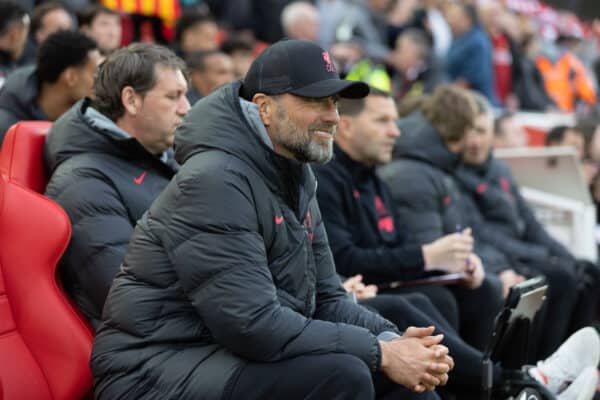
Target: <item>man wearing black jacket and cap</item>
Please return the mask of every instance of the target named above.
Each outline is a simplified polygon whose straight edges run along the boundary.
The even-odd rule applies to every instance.
[[[445,383],[453,362],[431,328],[409,328],[401,338],[395,325],[348,300],[336,272],[315,195],[316,184],[308,162],[326,162],[331,158],[333,134],[338,121],[336,96],[363,97],[369,92],[365,84],[340,80],[327,52],[311,42],[293,40],[276,43],[261,53],[252,65],[244,81],[222,87],[196,104],[176,133],[175,158],[183,166],[137,224],[122,267],[110,290],[93,350],[91,365],[95,378],[96,398],[191,399],[371,399],[394,391],[402,399],[438,398],[434,393],[419,393]]]

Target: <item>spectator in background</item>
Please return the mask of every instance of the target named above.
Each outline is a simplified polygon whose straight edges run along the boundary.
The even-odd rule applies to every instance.
[[[78,102],[53,125],[46,139],[44,150],[45,164],[51,177],[45,194],[63,207],[70,218],[72,229],[71,241],[60,262],[60,268],[65,288],[85,315],[97,329],[108,290],[119,269],[136,222],[168,183],[177,169],[171,148],[176,128],[190,107],[185,95],[187,88],[184,63],[168,49],[158,45],[137,43],[113,52],[100,66],[94,85],[93,97]]]
[[[281,22],[283,30],[285,36],[292,39],[302,39],[317,42],[319,31],[319,14],[317,9],[311,3],[303,1],[297,1],[287,5],[283,10],[281,16]]]
[[[518,105],[520,109],[534,111],[546,111],[556,109],[556,106],[552,98],[548,95],[543,77],[535,62],[540,52],[540,43],[538,38],[534,35],[527,35],[522,38],[520,45],[522,54],[515,60],[513,74],[514,72],[513,88],[518,100]]]
[[[578,103],[588,108],[594,105],[597,100],[596,91],[593,83],[584,65],[569,47],[575,38],[566,33],[560,35],[556,41],[556,47],[547,46],[542,53],[536,60],[536,64],[544,78],[546,91],[552,98],[560,110],[567,112],[574,112]]]
[[[60,30],[72,30],[74,27],[74,21],[70,13],[62,3],[55,1],[47,1],[36,6],[33,11],[29,38],[27,42],[25,50],[20,60],[20,64],[25,64],[34,63],[36,59],[36,54],[37,50],[43,41],[51,34]]]
[[[479,13],[482,24],[488,34],[492,47],[492,62],[494,74],[494,86],[497,97],[501,104],[506,105],[513,90],[513,65],[517,63],[513,49],[514,45],[512,39],[504,29],[503,24],[502,26],[505,10],[504,6],[497,2],[488,2],[481,5],[479,9]]]
[[[101,57],[94,41],[81,33],[72,31],[59,31],[49,36],[39,48],[36,65],[23,67],[14,71],[7,79],[3,89],[0,93],[0,138],[1,140],[9,127],[19,120],[43,120],[54,121],[80,99],[91,94],[92,86],[95,72]]]
[[[494,139],[493,148],[508,148],[523,147],[527,146],[527,135],[522,126],[515,120],[515,115],[511,112],[505,112],[494,120]]]
[[[253,40],[245,35],[232,33],[225,39],[221,45],[221,50],[230,56],[232,60],[235,79],[243,79],[247,72],[254,58],[253,52],[254,48],[254,44]]]
[[[442,72],[438,70],[432,61],[431,48],[430,40],[422,30],[415,28],[409,28],[402,31],[397,37],[394,49],[391,56],[391,63],[394,69],[394,74],[392,78],[392,93],[396,100],[400,100],[407,96],[420,96],[424,94],[432,92],[435,87],[442,83],[444,79]]]
[[[562,146],[571,147],[575,150],[577,159],[581,161],[584,159],[585,151],[585,139],[583,133],[575,127],[562,125],[554,127],[547,132],[545,141],[545,145],[550,147],[553,146]]]
[[[189,70],[190,78],[190,88],[187,94],[188,99],[191,105],[195,104],[200,99],[206,96],[218,87],[235,79],[232,60],[230,56],[218,50],[209,50],[207,51],[201,51],[193,53],[186,59],[186,63]]]
[[[174,42],[176,54],[184,59],[194,52],[199,51],[213,50],[218,48],[217,36],[218,32],[218,27],[213,17],[205,12],[191,10],[183,13],[175,25],[175,35]]]
[[[269,43],[273,43],[283,38],[283,30],[281,24],[281,14],[286,5],[295,0],[247,0],[250,5],[250,9],[249,18],[250,26],[255,35],[257,40]]]
[[[386,12],[391,4],[391,0],[372,0],[359,2],[344,0],[318,0],[317,5],[321,19],[320,28],[320,45],[331,50],[333,56],[338,57],[333,53],[337,53],[336,47],[338,43],[344,44],[350,42],[357,44],[361,48],[365,55],[376,62],[380,62],[388,58],[390,51],[387,45],[387,31]]]
[[[433,40],[432,56],[433,62],[438,63],[443,61],[446,57],[452,41],[452,33],[450,28],[440,9],[443,2],[443,0],[426,0],[423,2],[427,16],[427,21]]]
[[[0,3],[0,89],[3,85],[7,75],[17,67],[17,62],[23,53],[26,43],[30,25],[30,20],[26,10],[16,3],[8,0],[2,0]]]
[[[78,13],[78,19],[79,29],[90,37],[95,40],[102,54],[106,55],[120,47],[121,43],[122,28],[120,15],[116,12],[105,7],[99,4],[90,4]]]
[[[492,46],[486,34],[479,24],[474,6],[453,2],[446,5],[445,15],[454,37],[447,56],[446,69],[450,79],[461,86],[480,92],[494,105],[499,105],[495,91],[492,58]]]
[[[74,27],[74,22],[72,16],[62,3],[53,1],[47,1],[35,7],[33,14],[31,28],[31,33],[37,46],[41,45],[49,35],[60,30],[72,30]]]

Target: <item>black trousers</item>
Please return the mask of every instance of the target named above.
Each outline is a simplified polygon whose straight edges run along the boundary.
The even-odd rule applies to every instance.
[[[333,399],[340,400],[396,399],[409,400],[439,400],[438,396],[432,392],[416,394],[394,383],[379,373],[372,374],[367,366],[363,361],[352,355],[332,353],[321,355],[306,355],[273,363],[248,363],[236,377],[232,378],[227,387],[224,399],[239,400],[264,400],[271,399],[298,400],[302,399],[311,400]]]
[[[481,391],[482,374],[483,353],[465,342],[425,295],[418,293],[405,294],[407,295],[389,294],[383,294],[371,299],[361,301],[360,304],[376,311],[384,317],[397,325],[400,330],[404,330],[410,326],[424,327],[433,325],[436,329],[435,334],[440,333],[444,334],[443,344],[447,346],[455,362],[455,369],[450,373],[448,386],[451,392],[458,395],[464,392],[475,393]],[[494,385],[500,383],[503,369],[497,364],[494,368]]]
[[[468,344],[481,351],[485,350],[490,340],[495,318],[501,309],[504,302],[502,295],[502,284],[496,275],[487,274],[481,286],[476,289],[471,289],[457,285],[445,286],[427,286],[395,289],[387,292],[400,294],[421,293],[428,297],[431,302],[444,318],[460,335]]]

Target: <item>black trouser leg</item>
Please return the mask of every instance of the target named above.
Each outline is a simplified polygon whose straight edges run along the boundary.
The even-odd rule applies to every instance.
[[[468,343],[480,351],[484,351],[490,340],[495,318],[501,309],[504,302],[502,295],[502,286],[501,282],[497,276],[487,274],[480,288],[472,289],[460,286],[452,286],[451,289],[454,294],[458,304],[460,319],[460,336]]]
[[[541,359],[545,358],[555,351],[568,335],[569,323],[577,301],[577,283],[575,271],[572,265],[566,265],[559,263],[541,263],[527,264],[527,267],[534,272],[538,272],[546,277],[548,284],[548,289],[546,293],[546,298],[542,313],[543,317],[539,319],[540,323],[535,335],[534,339],[537,344],[537,358]]]
[[[365,363],[352,355],[332,353],[323,355],[307,355],[272,363],[248,363],[239,374],[228,385],[227,392],[224,398],[234,400],[241,399],[245,400],[282,399],[288,400],[305,399],[367,400],[394,395],[399,399],[416,400],[434,400],[439,399],[435,393],[415,394],[400,386],[393,383],[378,373],[374,378]]]
[[[412,293],[416,293],[424,295],[428,298],[435,308],[443,318],[453,328],[458,332],[459,326],[459,307],[453,293],[448,287],[440,286],[418,286],[420,287],[405,288],[401,288],[383,292],[386,293],[399,294],[406,295]]]
[[[597,321],[600,302],[600,267],[596,264],[586,261],[578,261],[576,265],[576,274],[577,278],[578,294],[577,300],[570,320],[568,335],[576,331]]]

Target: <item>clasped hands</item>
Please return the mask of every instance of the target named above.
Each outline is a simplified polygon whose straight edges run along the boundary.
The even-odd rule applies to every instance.
[[[454,362],[450,355],[447,347],[441,344],[444,335],[433,336],[434,326],[423,328],[409,327],[401,337],[388,342],[380,342],[382,361],[381,368],[383,373],[391,380],[406,387],[415,392],[421,392],[434,390],[436,386],[444,386],[448,380],[448,373],[454,368]]]

